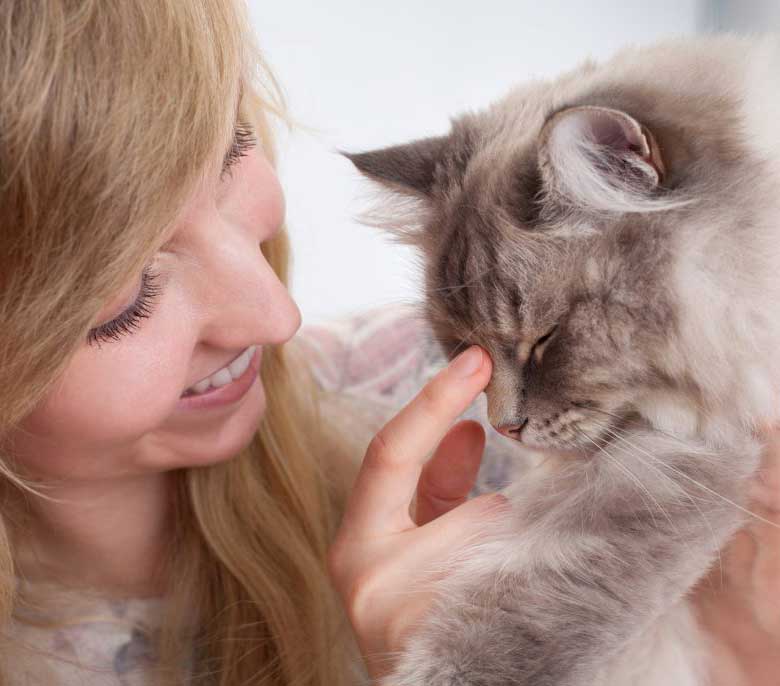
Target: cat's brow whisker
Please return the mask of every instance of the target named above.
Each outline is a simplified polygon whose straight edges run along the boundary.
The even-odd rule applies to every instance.
[[[452,352],[450,356],[454,357],[466,346],[473,335],[478,329],[485,325],[486,321],[482,321],[464,336],[462,341],[456,347]]]
[[[462,283],[451,286],[446,286],[432,289],[428,292],[432,294],[437,293],[442,293],[453,292],[474,286],[486,276],[496,270],[497,266],[492,266],[481,273]]]

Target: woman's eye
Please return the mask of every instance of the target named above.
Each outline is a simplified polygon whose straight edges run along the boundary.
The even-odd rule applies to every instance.
[[[160,274],[153,272],[147,267],[143,272],[140,292],[135,302],[116,318],[89,331],[87,341],[89,345],[99,345],[101,341],[115,341],[137,329],[141,320],[150,316],[155,302],[162,290],[157,283]]]
[[[239,121],[236,125],[232,144],[224,160],[220,180],[224,180],[225,176],[231,174],[231,168],[257,144],[257,139],[251,126],[244,122]]]

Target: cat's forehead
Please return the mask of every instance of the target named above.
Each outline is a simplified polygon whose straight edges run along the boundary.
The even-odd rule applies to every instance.
[[[577,302],[623,303],[633,318],[640,317],[641,304],[649,299],[661,302],[666,299],[675,252],[674,230],[659,217],[606,220],[599,230],[580,232],[577,228],[568,234],[552,236],[543,229],[528,229],[517,223],[499,228],[473,211],[469,220],[465,216],[443,229],[437,250],[431,250],[426,261],[426,295],[429,317],[441,339],[457,343],[465,340],[489,347],[510,350],[524,339],[542,335]]]
[[[542,327],[561,310],[571,288],[572,280],[579,268],[575,266],[576,256],[560,241],[521,240],[492,230],[488,222],[466,222],[452,226],[436,252],[429,257],[426,267],[427,297],[430,317],[441,338],[467,339],[477,342],[513,346],[527,333]]]

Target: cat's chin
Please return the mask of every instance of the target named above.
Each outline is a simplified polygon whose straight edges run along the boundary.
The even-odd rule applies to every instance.
[[[544,445],[524,445],[523,450],[532,458],[538,462],[568,462],[577,460],[590,459],[597,451],[596,447],[592,449],[578,448],[566,448]]]

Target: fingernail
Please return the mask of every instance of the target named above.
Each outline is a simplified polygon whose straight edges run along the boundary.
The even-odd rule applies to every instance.
[[[450,368],[456,376],[463,378],[467,378],[479,370],[483,363],[483,354],[481,349],[477,346],[472,346],[460,354],[450,363]]]

